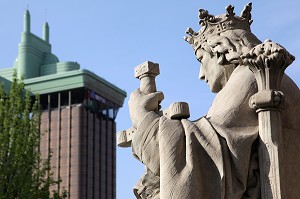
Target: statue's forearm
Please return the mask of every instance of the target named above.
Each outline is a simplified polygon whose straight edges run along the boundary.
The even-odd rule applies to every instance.
[[[159,172],[159,146],[158,139],[159,119],[159,115],[158,115],[154,112],[149,112],[144,118],[134,135],[132,141],[132,147],[133,155],[139,160],[147,166],[153,173],[158,174]]]

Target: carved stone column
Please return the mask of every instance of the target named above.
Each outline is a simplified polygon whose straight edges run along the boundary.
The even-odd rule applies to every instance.
[[[282,127],[281,112],[284,108],[284,95],[279,90],[284,70],[293,62],[294,57],[287,52],[283,47],[269,40],[256,46],[247,54],[242,56],[242,61],[244,65],[248,66],[253,73],[257,81],[258,87],[258,92],[250,98],[249,104],[251,108],[255,109],[258,114],[259,128],[259,162],[261,191],[261,195],[263,199],[277,199],[286,198],[285,186],[287,186],[285,178],[284,157],[284,146],[282,136]]]

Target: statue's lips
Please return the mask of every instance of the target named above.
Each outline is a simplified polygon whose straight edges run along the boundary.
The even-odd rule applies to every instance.
[[[239,58],[234,58],[228,61],[231,63],[234,64],[239,64],[240,60]]]

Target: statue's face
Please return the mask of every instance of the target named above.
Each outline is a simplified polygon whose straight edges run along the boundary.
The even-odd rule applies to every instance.
[[[221,59],[216,56],[213,56],[209,53],[202,49],[200,49],[196,51],[196,55],[197,59],[201,64],[199,78],[207,83],[211,91],[215,93],[219,92],[225,85],[226,84],[229,77],[228,76],[228,72],[226,71],[224,66],[219,64]]]

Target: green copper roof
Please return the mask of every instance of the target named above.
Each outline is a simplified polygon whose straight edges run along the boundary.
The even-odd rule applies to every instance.
[[[27,89],[34,93],[43,94],[62,91],[67,90],[84,87],[89,89],[97,93],[103,97],[115,103],[120,106],[122,106],[127,93],[102,78],[91,72],[87,70],[82,69],[80,70],[75,70],[58,74],[50,75],[34,78],[24,80]]]

